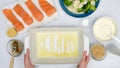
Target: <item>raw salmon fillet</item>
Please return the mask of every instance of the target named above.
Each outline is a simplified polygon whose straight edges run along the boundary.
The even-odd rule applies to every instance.
[[[43,0],[38,0],[39,4],[42,9],[46,14],[48,16],[52,16],[56,11],[56,9],[49,3],[47,2],[49,1]]]
[[[31,0],[29,0],[25,2],[26,5],[32,14],[35,19],[39,21],[41,21],[44,17],[42,13],[34,4]]]
[[[4,9],[3,12],[6,17],[14,26],[17,32],[18,30],[18,32],[24,29],[24,27],[22,23],[16,18],[11,9]]]
[[[33,20],[25,10],[18,4],[13,8],[16,13],[20,16],[27,25],[29,25],[33,23]]]

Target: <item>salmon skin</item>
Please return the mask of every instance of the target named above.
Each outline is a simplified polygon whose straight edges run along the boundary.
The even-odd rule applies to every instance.
[[[41,21],[44,17],[42,13],[34,4],[31,0],[29,0],[25,2],[26,5],[32,14],[35,19],[39,21]]]
[[[14,26],[17,32],[18,32],[24,29],[24,27],[22,23],[16,18],[11,9],[4,9],[3,12],[6,17]]]
[[[13,8],[16,13],[20,16],[27,25],[29,25],[33,23],[33,20],[25,10],[18,4]]]
[[[42,9],[46,14],[48,16],[52,16],[56,11],[56,9],[49,3],[47,2],[49,1],[43,0],[38,0],[39,4]]]

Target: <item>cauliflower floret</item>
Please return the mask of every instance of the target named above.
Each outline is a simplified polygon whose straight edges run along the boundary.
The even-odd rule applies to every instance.
[[[80,1],[78,0],[74,0],[73,2],[73,6],[76,8],[78,8],[80,3]]]
[[[88,0],[84,0],[84,2],[82,3],[87,4]]]
[[[73,7],[72,5],[68,7],[68,10],[72,12],[76,12],[76,8],[75,10],[74,5]]]
[[[82,8],[84,4],[83,2],[79,4],[79,8]]]

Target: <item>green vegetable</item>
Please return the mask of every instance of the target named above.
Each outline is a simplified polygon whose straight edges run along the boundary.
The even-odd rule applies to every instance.
[[[90,3],[90,1],[94,1],[97,2],[99,0],[88,0]]]
[[[88,2],[92,1],[93,0],[88,0]]]
[[[91,4],[91,1],[93,1],[97,2],[99,0],[88,0],[87,4],[84,4],[82,8],[77,8],[77,12],[82,12],[87,13],[92,10],[93,11],[97,10],[96,9],[96,6]],[[72,5],[73,3],[73,1],[71,0],[63,0],[64,4],[68,7]],[[84,0],[79,0],[80,2],[84,2]]]
[[[78,8],[77,11],[78,12],[83,12],[83,9],[82,8]]]
[[[86,3],[88,4],[83,5],[82,10],[83,8],[84,13],[88,13],[90,10],[95,11],[96,9],[96,7],[92,5],[91,5],[90,1],[88,2]]]
[[[87,4],[83,5],[82,9],[84,9],[84,13],[88,13],[90,9],[91,5],[90,2],[87,2]]]
[[[84,0],[79,0],[80,2],[84,2]]]
[[[96,2],[99,0],[94,0]]]
[[[95,6],[91,6],[90,9],[91,10],[95,11],[96,9],[96,7]]]
[[[84,9],[85,10],[90,8],[91,4],[90,2],[87,2],[87,4],[83,5],[82,9]]]
[[[63,1],[66,6],[70,6],[74,3],[73,2],[69,0],[65,0]]]

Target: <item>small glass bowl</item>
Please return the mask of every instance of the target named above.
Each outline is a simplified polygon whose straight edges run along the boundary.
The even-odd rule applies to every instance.
[[[19,56],[19,54],[20,56],[24,48],[24,46],[22,42],[18,40],[13,39],[9,41],[8,40],[7,47],[7,52],[11,55],[12,55],[13,43],[15,41],[19,42],[18,43],[19,52],[18,53],[16,52],[14,56],[15,57]]]
[[[106,50],[104,46],[100,44],[95,44],[91,46],[91,55],[94,59],[99,61],[104,59],[106,55]],[[97,45],[101,46],[104,50],[104,55],[100,58],[94,56],[92,52],[92,48],[95,46]]]

